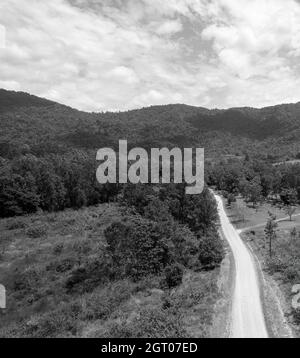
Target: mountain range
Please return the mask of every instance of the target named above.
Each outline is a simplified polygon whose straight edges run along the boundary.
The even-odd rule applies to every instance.
[[[155,106],[123,112],[89,113],[77,110],[58,103],[22,92],[9,91],[0,89],[0,156],[4,158],[10,158],[23,153],[31,153],[38,156],[48,153],[56,153],[69,151],[77,149],[86,150],[95,150],[105,146],[117,147],[119,139],[127,139],[130,146],[140,146],[144,148],[168,146],[172,147],[176,146],[185,147],[199,146],[204,147],[208,156],[215,157],[226,154],[237,155],[249,154],[268,157],[273,160],[290,158],[294,158],[300,151],[300,103],[278,105],[259,109],[247,107],[222,110],[197,107],[180,104]]]

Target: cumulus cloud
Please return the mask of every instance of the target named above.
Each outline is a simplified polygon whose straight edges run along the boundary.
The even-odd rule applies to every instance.
[[[249,104],[259,106],[278,102],[300,100],[299,81],[299,70],[295,64],[296,59],[299,55],[300,25],[299,27],[300,8],[299,3],[293,0],[282,1],[278,0],[254,0],[250,1],[242,0],[220,0],[219,4],[222,10],[215,17],[212,23],[202,31],[202,40],[211,41],[212,52],[216,57],[215,63],[221,71],[232,75],[228,84],[227,103],[240,104],[246,104],[247,98]]]
[[[0,48],[0,87],[25,91],[52,99],[80,109],[91,111],[122,110],[151,105],[179,102],[195,105],[213,107],[225,107],[246,105],[259,106],[300,100],[299,58],[300,52],[300,4],[295,0],[175,0],[164,1],[156,0],[55,0],[49,1],[23,0],[21,7],[18,0],[7,0],[0,3],[0,29],[6,28],[6,48]]]
[[[157,34],[162,35],[174,34],[179,32],[182,31],[183,27],[180,21],[176,21],[174,20],[172,21],[167,21],[158,26],[159,27],[155,30]]]

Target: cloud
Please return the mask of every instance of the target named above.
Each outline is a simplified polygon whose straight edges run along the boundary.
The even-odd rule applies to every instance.
[[[156,29],[156,33],[160,35],[165,35],[178,33],[178,32],[182,31],[183,27],[180,21],[172,20],[174,21],[169,20],[171,21],[167,21],[162,24]]]
[[[125,83],[126,84],[135,84],[139,82],[139,79],[134,70],[130,68],[123,66],[120,66],[116,67],[108,73],[108,77],[112,79],[113,77],[115,81],[120,81]]]
[[[6,44],[6,30],[4,26],[0,24],[0,49],[4,49]]]
[[[252,105],[268,105],[293,99],[300,100],[299,81],[299,70],[295,65],[294,61],[299,54],[299,48],[300,28],[299,24],[300,10],[299,3],[293,0],[282,1],[278,0],[254,0],[250,1],[242,0],[220,0],[220,6],[222,10],[202,32],[202,40],[212,42],[212,54],[215,58],[215,64],[220,71],[231,75],[228,84],[227,103],[240,104],[246,104],[246,100]],[[243,92],[248,92],[247,99]]]
[[[54,0],[50,1],[22,0],[22,8],[17,0],[1,1],[0,24],[6,28],[6,49],[0,49],[0,87],[25,91],[52,99],[80,109],[91,111],[122,110],[155,104],[182,102],[194,105],[214,107],[229,107],[235,105],[261,106],[283,102],[300,100],[299,56],[300,52],[300,4],[294,0],[173,0],[166,1],[154,0]]]

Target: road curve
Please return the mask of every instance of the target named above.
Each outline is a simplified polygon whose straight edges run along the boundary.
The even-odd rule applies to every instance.
[[[224,208],[223,202],[220,196],[214,195],[218,205],[219,216],[223,232],[229,244],[233,253],[235,264],[235,279],[234,292],[232,304],[232,319],[230,327],[230,338],[268,338],[268,335],[261,301],[259,284],[257,274],[253,257],[248,249],[240,237],[237,231],[230,222]]]

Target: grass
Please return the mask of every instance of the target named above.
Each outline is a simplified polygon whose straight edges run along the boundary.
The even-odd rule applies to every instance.
[[[233,207],[227,208],[227,212],[231,220],[234,224],[236,228],[241,229],[251,228],[257,226],[265,224],[269,218],[269,212],[275,215],[277,219],[282,219],[288,216],[285,211],[278,207],[269,203],[265,203],[255,208],[251,206],[246,204],[242,198],[237,198],[237,203],[232,205]],[[297,208],[296,215],[300,213],[300,208]]]
[[[105,253],[106,242],[103,231],[114,221],[122,218],[123,213],[117,204],[104,204],[96,207],[85,208],[77,211],[71,210],[50,214],[39,214],[30,216],[0,220],[0,281],[7,288],[7,309],[0,313],[0,337],[183,337],[201,337],[209,335],[213,314],[213,307],[218,297],[216,283],[219,269],[209,272],[195,272],[185,271],[182,285],[170,291],[161,285],[162,276],[150,276],[133,283],[130,279],[110,278],[105,266]]]
[[[258,254],[262,261],[264,270],[275,279],[284,295],[286,303],[286,307],[284,307],[285,313],[294,327],[296,333],[300,338],[300,323],[297,318],[298,312],[293,310],[292,305],[292,301],[295,296],[292,292],[292,287],[295,285],[300,284],[300,218],[296,217],[292,222],[288,221],[280,222],[278,224],[277,236],[272,245],[272,258],[269,257],[269,248],[268,244],[265,240],[264,228],[255,229],[255,236],[249,232],[245,234],[245,238],[250,242],[252,246]],[[297,231],[297,236],[295,237],[291,236],[291,232],[295,227]]]

